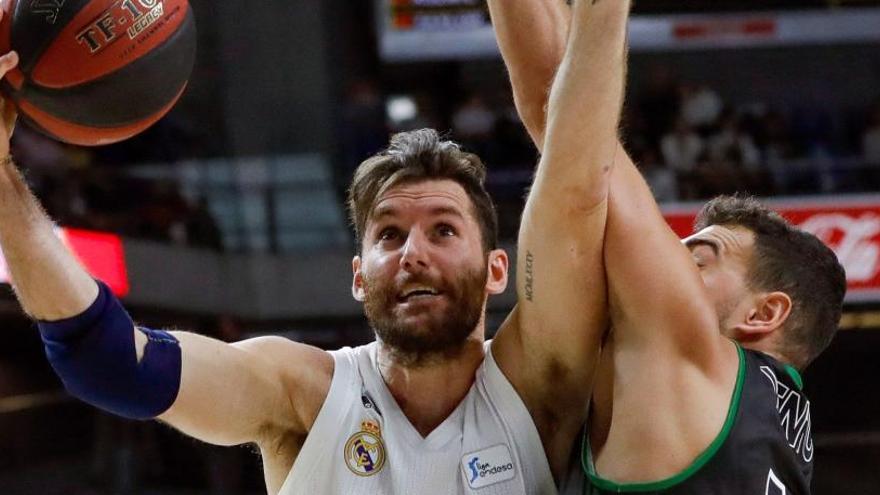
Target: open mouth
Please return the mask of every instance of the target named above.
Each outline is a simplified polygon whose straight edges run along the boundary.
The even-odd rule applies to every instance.
[[[407,302],[431,298],[439,295],[442,293],[435,289],[428,287],[413,287],[405,290],[398,296],[398,300],[402,302]]]

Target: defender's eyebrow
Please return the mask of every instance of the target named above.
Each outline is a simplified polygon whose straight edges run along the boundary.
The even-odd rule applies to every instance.
[[[691,249],[695,248],[696,246],[703,245],[710,247],[716,257],[719,255],[720,249],[718,244],[716,241],[703,238],[692,238],[685,241],[685,246]]]

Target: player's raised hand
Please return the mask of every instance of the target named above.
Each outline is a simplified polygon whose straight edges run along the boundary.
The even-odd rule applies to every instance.
[[[0,112],[2,112],[2,122],[0,122],[0,159],[5,158],[9,153],[9,143],[13,132],[17,114],[15,105],[3,98],[0,98]],[[0,56],[0,79],[4,78],[8,72],[16,67],[19,61],[18,55],[14,50]],[[0,13],[1,18],[3,13]]]

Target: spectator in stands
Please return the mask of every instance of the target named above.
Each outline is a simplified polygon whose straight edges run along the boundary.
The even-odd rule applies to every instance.
[[[707,85],[684,84],[681,88],[681,116],[688,125],[702,133],[710,132],[718,122],[725,104],[716,91]]]
[[[697,165],[704,155],[705,145],[703,140],[687,123],[684,119],[678,118],[672,131],[663,136],[660,142],[660,148],[664,163],[675,173],[679,183],[679,189],[683,198],[693,199],[695,191],[694,176]]]
[[[661,150],[664,161],[669,167],[679,173],[689,173],[693,171],[705,151],[705,144],[703,140],[683,118],[679,118],[676,122],[674,129],[663,137],[661,141]]]
[[[736,115],[729,110],[723,117],[718,131],[709,138],[708,147],[709,158],[714,161],[729,161],[748,170],[756,170],[760,164],[760,153],[751,136],[744,132]]]

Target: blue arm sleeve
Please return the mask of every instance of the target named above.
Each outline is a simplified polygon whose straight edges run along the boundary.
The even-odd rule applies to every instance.
[[[169,333],[141,328],[148,340],[141,362],[137,361],[133,330],[135,324],[106,284],[98,281],[99,293],[94,303],[80,315],[57,321],[38,321],[38,325],[49,361],[69,392],[81,400],[114,414],[133,419],[152,419],[165,411],[174,403],[179,390],[181,375],[181,352],[178,340]]]

